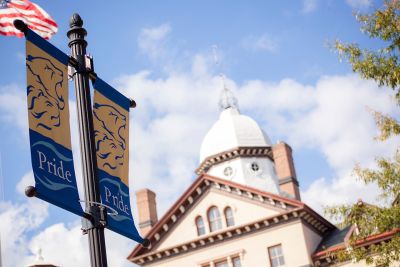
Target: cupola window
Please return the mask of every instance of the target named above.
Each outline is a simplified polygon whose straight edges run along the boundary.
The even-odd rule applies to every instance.
[[[203,219],[201,216],[198,216],[195,221],[196,222],[197,232],[198,236],[204,235],[205,233],[205,227]]]
[[[225,168],[224,171],[224,175],[227,177],[231,177],[233,175],[233,171],[232,167],[229,166]]]
[[[228,208],[225,208],[224,213],[227,227],[233,226],[235,224],[234,222],[234,218],[232,209],[230,207],[226,207]]]
[[[209,223],[210,231],[211,232],[219,230],[222,228],[221,219],[219,211],[217,207],[214,206],[210,208],[207,214]]]
[[[252,162],[250,168],[251,166],[251,170],[255,172],[257,172],[261,169],[260,168],[257,162]]]

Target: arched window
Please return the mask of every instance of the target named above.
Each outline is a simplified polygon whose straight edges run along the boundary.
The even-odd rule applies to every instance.
[[[197,216],[195,220],[197,229],[197,234],[200,236],[205,234],[205,228],[203,218],[201,216]]]
[[[224,211],[225,218],[226,222],[227,227],[232,226],[236,223],[234,223],[234,218],[232,209],[230,207],[226,207]]]
[[[207,216],[208,214],[208,219],[210,230],[210,232],[216,231],[222,228],[221,220],[219,211],[217,207],[213,206],[208,211]]]

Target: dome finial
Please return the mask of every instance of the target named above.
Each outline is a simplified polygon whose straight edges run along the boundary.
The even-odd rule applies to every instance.
[[[42,250],[40,246],[37,252],[36,259],[38,261],[44,261],[44,259],[42,255]]]
[[[226,87],[224,75],[222,74],[220,74],[223,85],[223,88],[221,93],[220,95],[219,106],[221,110],[227,109],[230,108],[234,108],[238,110],[239,110],[238,105],[238,101],[237,99],[229,88]]]
[[[221,76],[222,86],[222,91],[220,95],[219,104],[220,109],[223,110],[230,108],[234,108],[238,110],[239,110],[238,106],[238,102],[237,98],[233,95],[232,91],[226,86],[225,81],[225,77],[223,73],[221,71],[220,78]],[[216,66],[220,65],[219,62],[217,52],[217,45],[212,45],[214,61]]]

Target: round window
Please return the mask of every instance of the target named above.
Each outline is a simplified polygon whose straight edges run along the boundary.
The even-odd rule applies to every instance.
[[[258,164],[259,163],[253,162],[250,166],[252,171],[257,172],[261,169],[260,168]]]
[[[229,177],[232,176],[233,172],[233,171],[232,167],[229,166],[225,168],[223,172],[225,176]]]

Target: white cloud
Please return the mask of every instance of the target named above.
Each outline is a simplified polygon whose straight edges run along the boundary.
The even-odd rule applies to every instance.
[[[24,258],[22,264],[19,266],[26,266],[35,260],[35,255],[39,249],[41,249],[44,260],[58,266],[76,266],[89,265],[89,254],[87,240],[87,236],[83,236],[80,228],[82,227],[76,222],[73,226],[67,227],[62,223],[55,224],[48,227],[34,236],[29,242],[28,247],[32,254]],[[54,245],[55,240],[62,242],[62,246]]]
[[[369,7],[370,5],[371,7],[372,1],[370,0],[346,0],[346,2],[350,7],[358,9],[364,9]]]
[[[322,177],[316,180],[307,188],[301,192],[302,201],[310,206],[315,210],[322,215],[324,215],[323,208],[330,206],[355,203],[359,198],[368,203],[376,203],[377,186],[373,185],[365,185],[350,172],[337,178],[329,179]]]
[[[132,267],[134,265],[125,258],[131,253],[133,249],[137,244],[137,243],[122,236],[106,229],[105,238],[107,247],[107,251],[108,265],[111,266]]]
[[[322,206],[338,202],[346,203],[353,202],[360,198],[369,201],[374,201],[377,193],[375,186],[364,186],[350,174],[356,162],[365,167],[375,167],[375,156],[392,156],[400,138],[395,138],[384,143],[375,141],[374,137],[378,134],[372,115],[367,111],[367,107],[389,114],[399,114],[388,89],[378,87],[374,82],[362,80],[355,75],[329,76],[320,78],[315,86],[306,86],[292,80],[286,79],[276,84],[270,84],[259,81],[252,81],[240,88],[238,93],[241,104],[249,113],[256,114],[265,122],[265,128],[269,132],[282,137],[296,150],[306,147],[319,151],[325,157],[328,164],[334,171],[330,177],[321,178],[312,183],[309,188],[302,188],[303,200],[318,211],[322,211]]]
[[[25,91],[19,87],[15,85],[9,85],[0,87],[0,120],[2,121],[18,127],[21,131],[26,132],[26,136],[28,136],[26,131],[28,123],[28,118],[26,110],[27,107]]]
[[[355,160],[365,162],[364,157],[370,158],[372,153],[380,154],[385,149],[380,147],[390,147],[390,144],[384,144],[374,141],[373,137],[378,133],[372,115],[367,111],[367,107],[387,113],[394,113],[396,108],[386,89],[379,89],[375,83],[363,80],[354,75],[346,76],[332,76],[322,77],[315,86],[306,86],[289,79],[285,79],[276,84],[268,84],[261,81],[250,81],[239,89],[238,94],[241,106],[246,108],[249,112],[257,114],[268,123],[268,127],[272,127],[271,131],[276,135],[285,136],[293,146],[317,148],[326,155],[331,166],[338,170],[348,170],[353,165]]]
[[[139,48],[142,52],[149,56],[153,60],[163,56],[165,52],[164,46],[165,44],[165,40],[171,31],[171,27],[167,24],[163,24],[157,27],[149,28],[143,28],[137,40]]]
[[[237,96],[241,105],[247,109],[257,111],[261,114],[264,113],[264,116],[271,112],[277,113],[289,111],[294,113],[299,111],[303,112],[310,108],[315,102],[315,96],[314,87],[306,85],[303,85],[291,79],[284,79],[277,83],[270,83],[259,80],[254,80],[246,82],[243,86],[241,86],[237,92]],[[285,114],[281,114],[282,117]]]
[[[355,162],[359,162],[365,166],[374,166],[374,158],[378,155],[390,155],[395,145],[395,140],[385,143],[379,143],[372,139],[378,133],[372,117],[367,111],[367,106],[387,113],[395,113],[395,107],[386,90],[378,88],[374,82],[361,80],[356,75],[322,77],[314,86],[302,84],[290,79],[285,79],[278,83],[270,83],[258,80],[249,81],[240,86],[227,78],[228,87],[236,92],[242,113],[256,115],[259,122],[267,132],[286,140],[295,150],[307,147],[317,151],[323,155],[334,172],[323,180],[317,180],[309,189],[303,188],[304,199],[308,200],[310,205],[318,210],[327,202],[312,196],[318,186],[325,186],[321,190],[330,191],[332,197],[337,196],[337,200],[352,201],[358,198],[372,199],[367,195],[373,192],[369,187],[353,193],[354,199],[342,198],[338,191],[349,192],[340,187],[346,185]],[[220,87],[219,78],[206,73],[204,65],[200,76],[189,73],[174,74],[165,79],[151,79],[148,71],[120,78],[118,83],[126,95],[135,96],[139,107],[132,112],[131,127],[131,188],[151,187],[157,194],[160,212],[164,212],[192,181],[193,171],[197,166],[200,144],[206,132],[218,118],[217,103]],[[357,186],[349,186],[349,191]],[[352,183],[357,183],[353,178]]]
[[[252,36],[246,37],[242,42],[242,46],[247,49],[255,51],[259,51],[276,52],[279,50],[278,43],[276,39],[271,37],[266,34],[265,34],[258,37]]]
[[[48,216],[48,204],[37,199],[31,199],[27,203],[21,204],[14,204],[7,202],[0,202],[0,220],[1,222],[0,227],[1,245],[3,260],[3,266],[27,266],[19,264],[20,260],[30,253],[26,245],[27,241],[28,241],[27,234],[38,228]]]
[[[342,76],[324,77],[320,79],[316,86],[316,103],[307,115],[302,117],[298,121],[293,123],[293,135],[291,138],[295,143],[301,140],[306,143],[318,147],[327,157],[328,163],[335,169],[338,174],[345,173],[354,166],[354,162],[358,162],[369,165],[373,164],[374,155],[390,155],[393,151],[394,139],[389,143],[382,143],[372,140],[377,133],[377,129],[371,114],[367,111],[367,107],[387,113],[392,113],[396,112],[394,102],[388,95],[390,91],[383,89],[379,89],[374,82],[362,80],[353,74],[349,76]]]
[[[316,10],[318,6],[318,0],[303,0],[303,4],[301,12],[304,13],[310,13]]]
[[[202,138],[218,114],[217,104],[220,85],[219,77],[208,76],[203,60],[198,58],[193,68],[193,72],[185,74],[172,74],[166,79],[151,80],[149,72],[142,72],[129,76],[121,77],[117,83],[125,94],[134,98],[139,106],[131,111],[130,127],[131,131],[130,154],[130,187],[136,189],[149,187],[157,193],[160,214],[164,212],[168,207],[192,181],[193,174],[198,162],[198,155]],[[203,67],[198,67],[199,63]]]
[[[2,238],[4,266],[28,266],[37,260],[37,253],[39,249],[43,252],[41,254],[45,262],[51,263],[60,266],[86,266],[90,265],[88,242],[88,236],[82,234],[80,221],[76,221],[69,225],[62,223],[54,224],[39,232],[29,239],[22,235],[19,241],[12,244],[13,250],[10,250],[10,245],[5,242],[10,242],[9,238]],[[109,230],[105,230],[105,235],[107,254],[107,261],[109,266],[133,266],[128,262],[126,258],[136,244],[136,243]],[[55,245],[55,242],[62,242],[62,246]]]
[[[27,186],[34,186],[35,182],[34,181],[33,172],[31,171],[27,173],[20,179],[21,180],[17,183],[16,188],[17,192],[21,194],[21,195],[25,195],[25,190]]]
[[[88,236],[82,234],[80,221],[77,221],[68,226],[62,223],[52,225],[36,235],[31,239],[28,245],[29,249],[34,254],[39,248],[42,249],[42,255],[46,262],[50,262],[59,266],[89,266],[90,264],[88,241]],[[107,230],[105,232],[106,239],[107,261],[109,266],[133,266],[125,259],[134,247],[135,243],[126,238]],[[34,261],[34,255],[27,257],[26,256],[23,262],[26,265],[17,265],[20,266],[27,266],[27,263]],[[54,246],[54,240],[59,240],[64,245],[60,246]]]
[[[154,41],[159,41],[163,39],[170,33],[171,29],[169,25],[167,24],[166,24],[159,25],[161,26],[150,28],[146,28],[142,29],[139,39],[142,39]]]
[[[367,111],[366,106],[391,114],[396,114],[394,102],[388,96],[388,89],[378,89],[376,85],[371,82],[362,81],[353,76],[351,77],[334,77],[322,79],[317,86],[318,94],[318,105],[304,118],[295,123],[293,129],[300,129],[294,133],[294,140],[298,137],[304,141],[312,144],[325,155],[329,165],[336,171],[332,175],[332,180],[320,179],[312,183],[312,185],[303,192],[304,200],[320,212],[323,205],[353,203],[359,198],[369,202],[377,202],[376,198],[378,191],[374,185],[365,186],[351,175],[352,170],[356,163],[360,163],[362,167],[375,168],[375,157],[379,156],[392,157],[400,138],[394,138],[384,143],[372,140],[377,134],[377,130],[371,114]],[[305,125],[308,126],[302,129],[297,128]]]

